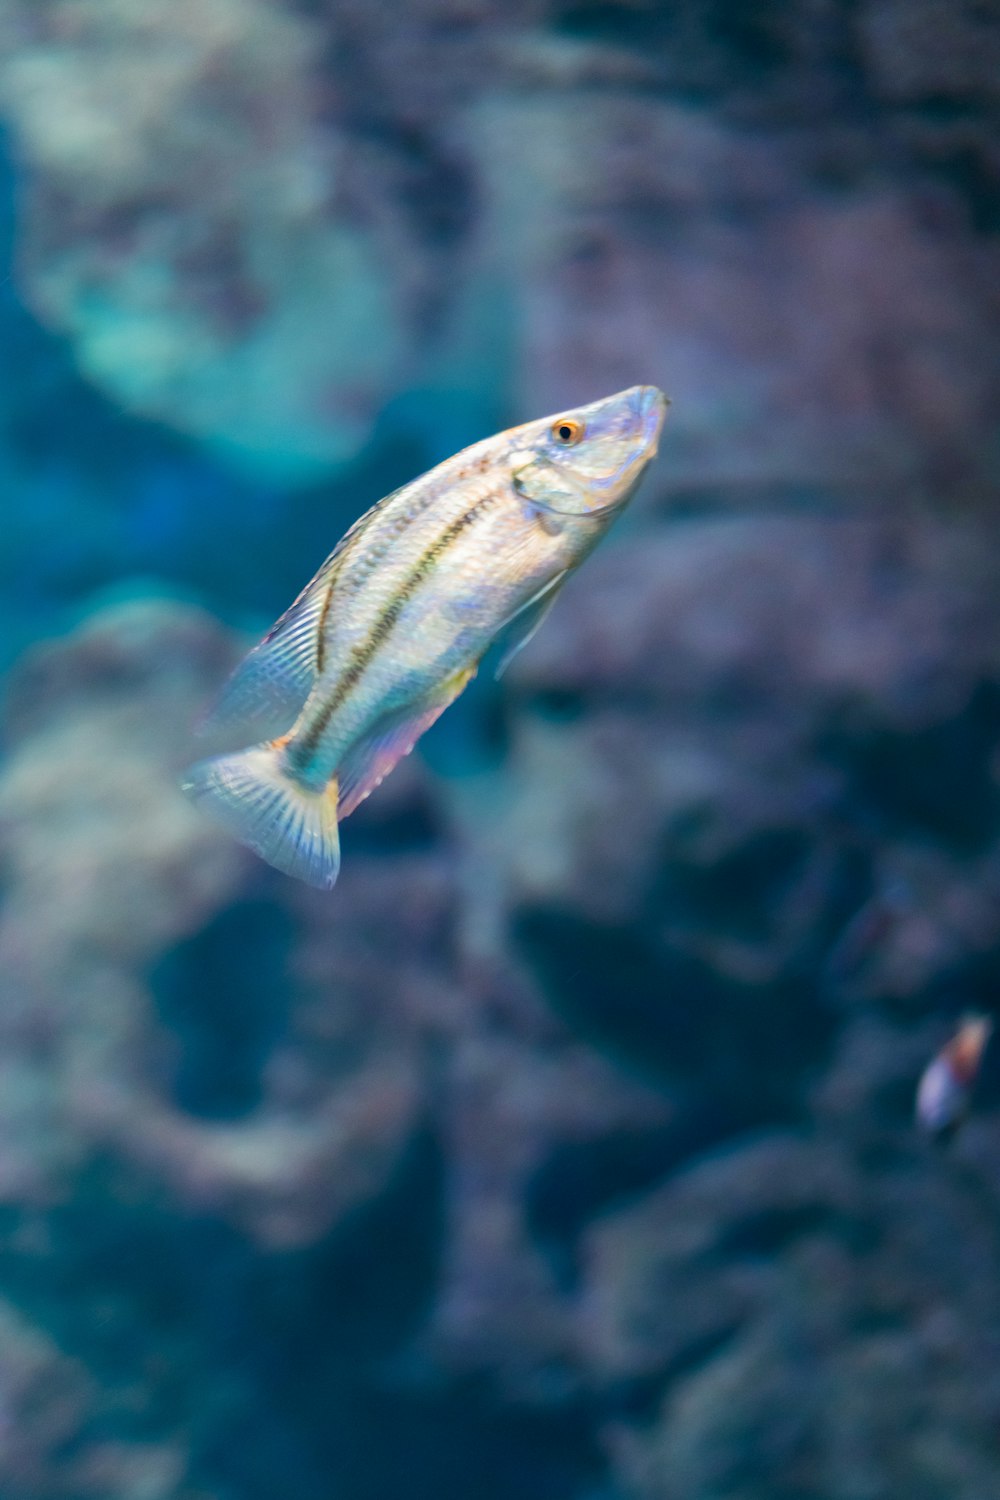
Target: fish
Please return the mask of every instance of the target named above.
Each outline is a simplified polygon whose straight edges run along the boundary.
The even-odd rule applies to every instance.
[[[231,676],[205,728],[248,747],[200,761],[182,780],[183,790],[237,838],[278,870],[322,890],[334,887],[340,867],[339,823],[359,805],[464,689],[495,642],[504,646],[498,674],[535,634],[563,586],[630,501],[657,450],[668,401],[658,388],[644,385],[501,432],[467,448],[379,501],[349,529],[306,588]]]
[[[953,1134],[969,1113],[984,1054],[994,1028],[993,1018],[982,1015],[972,1015],[965,1018],[957,1031],[932,1059],[920,1079],[917,1092],[916,1113],[918,1123],[930,1135],[937,1138],[945,1138]]]

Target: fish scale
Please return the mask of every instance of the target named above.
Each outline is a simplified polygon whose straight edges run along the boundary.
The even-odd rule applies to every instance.
[[[238,752],[205,760],[190,770],[184,788],[241,840],[282,871],[324,888],[334,885],[339,868],[338,821],[364,799],[464,687],[495,640],[508,637],[506,660],[530,638],[570,573],[579,566],[632,496],[657,447],[667,402],[657,388],[644,386],[487,438],[383,499],[351,528],[308,587],[235,673],[223,695],[216,723],[259,741]]]
[[[365,528],[333,584],[333,593],[342,589],[352,600],[351,609],[327,611],[324,651],[330,663],[329,689],[333,689],[343,664],[337,660],[338,653],[370,634],[398,590],[404,586],[414,567],[433,541],[498,486],[495,479],[491,482],[479,479],[476,483],[441,491],[439,486],[429,486],[411,498],[402,490],[398,497],[399,507],[380,513],[370,528]]]

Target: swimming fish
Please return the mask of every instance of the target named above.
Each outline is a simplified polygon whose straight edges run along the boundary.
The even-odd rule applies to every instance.
[[[994,1027],[993,1019],[987,1016],[975,1015],[965,1018],[959,1029],[934,1057],[923,1073],[918,1086],[916,1111],[918,1122],[930,1134],[939,1138],[952,1134],[968,1113],[985,1051]]]
[[[234,673],[206,727],[258,741],[237,753],[208,758],[190,769],[182,786],[233,834],[279,870],[322,889],[334,886],[340,863],[338,822],[356,808],[467,685],[493,642],[504,640],[502,667],[534,634],[565,581],[591,551],[632,496],[656,451],[668,401],[656,387],[637,386],[592,404],[504,431],[472,446],[381,500],[349,530],[299,597]]]

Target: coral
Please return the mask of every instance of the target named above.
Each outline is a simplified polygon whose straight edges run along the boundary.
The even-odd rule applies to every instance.
[[[1000,939],[995,906],[980,888],[997,864],[996,703],[1000,626],[989,562],[970,524],[801,518],[649,523],[590,564],[505,681],[507,756],[500,768],[444,779],[415,757],[345,826],[342,880],[331,898],[280,879],[199,820],[173,787],[193,716],[239,646],[190,606],[150,601],[110,605],[24,659],[8,694],[9,757],[0,784],[4,1093],[1,1200],[37,1225],[34,1237],[0,1232],[0,1259],[15,1290],[63,1273],[86,1280],[94,1254],[84,1224],[149,1250],[142,1277],[83,1295],[81,1358],[90,1358],[103,1295],[116,1304],[115,1380],[138,1380],[160,1415],[143,1436],[182,1486],[238,1484],[232,1459],[210,1437],[233,1420],[226,1400],[279,1403],[257,1438],[265,1477],[274,1442],[300,1446],[307,1500],[339,1473],[350,1494],[350,1412],[377,1399],[390,1425],[450,1410],[471,1378],[489,1382],[491,1422],[534,1411],[537,1436],[509,1436],[529,1469],[564,1422],[587,1435],[579,1462],[629,1496],[794,1494],[933,1493],[966,1465],[970,1498],[989,1458],[988,1342],[997,1326],[990,1213],[998,1138],[987,1118],[967,1135],[963,1177],[911,1128],[912,1086],[938,1038],[928,1015],[956,982],[966,991]],[[286,1418],[273,1373],[257,1364],[258,1316],[280,1333],[336,1413],[327,1441],[304,1408]],[[135,1368],[148,1279],[183,1310],[165,1372]],[[234,1277],[266,1299],[231,1351],[224,1303],[203,1328],[201,1282]],[[198,1381],[223,1382],[200,1439],[165,1398],[179,1362],[194,1361]],[[77,1424],[84,1447],[101,1425],[129,1448],[93,1372]],[[867,907],[883,902],[876,943],[864,937]],[[878,747],[899,745],[887,786]],[[67,1338],[34,1293],[48,1337]],[[927,1438],[918,1452],[903,1438],[919,1420]],[[242,1394],[222,1399],[238,1361]]]
[[[322,83],[314,64],[323,40],[308,23],[275,4],[146,0],[141,5],[71,0],[28,6],[9,0],[0,11],[6,42],[0,89],[31,170],[21,262],[31,301],[47,323],[71,337],[82,369],[118,401],[204,439],[259,471],[306,476],[354,454],[398,367],[404,346],[401,314],[376,235],[347,211],[336,213],[342,144],[322,120]]]
[[[604,922],[639,922],[698,931],[697,905],[705,904],[703,940],[748,978],[771,972],[778,947],[791,958],[819,913],[823,891],[852,838],[879,850],[885,884],[898,861],[915,887],[935,882],[919,875],[920,851],[895,848],[892,832],[936,835],[987,860],[997,797],[978,736],[988,742],[993,711],[989,687],[1000,651],[989,577],[993,565],[975,530],[929,524],[778,517],[660,525],[595,557],[511,677],[519,708],[511,724],[511,766],[504,769],[502,827],[492,852],[514,904],[545,900]],[[735,890],[743,858],[771,872],[761,894],[757,931],[723,934],[713,903],[714,870],[732,869]],[[876,840],[862,834],[873,801],[897,824]],[[968,776],[961,804],[950,791],[959,774]],[[950,885],[955,872],[938,859],[938,879]]]
[[[0,768],[0,1492],[11,1500],[372,1500],[393,1494],[491,1500],[982,1500],[996,1489],[999,1120],[986,1084],[967,1128],[938,1150],[913,1128],[915,1081],[964,1008],[996,1013],[1000,898],[1000,615],[996,585],[996,34],[974,0],[810,0],[803,4],[454,0],[0,0],[0,102],[16,162],[18,209],[4,210],[0,324],[11,377],[0,384],[1,589],[5,748]],[[486,430],[642,378],[675,396],[655,476],[498,687],[487,671],[344,829],[344,871],[330,897],[280,879],[202,820],[176,790],[195,718],[247,641],[177,594],[249,628],[274,616],[352,518],[385,491]]]
[[[606,1439],[623,1467],[626,1494],[649,1500],[688,1496],[850,1495],[979,1496],[989,1492],[996,1461],[994,1429],[997,1392],[989,1334],[1000,1314],[990,1267],[997,1253],[995,1227],[980,1209],[975,1185],[930,1170],[918,1145],[897,1135],[883,1144],[888,1158],[875,1178],[832,1135],[825,1137],[768,1137],[706,1162],[593,1232],[588,1249],[590,1347],[598,1382],[621,1385],[668,1374],[670,1396],[641,1424],[610,1422]],[[953,1256],[953,1234],[961,1236],[961,1269]]]
[[[996,452],[973,439],[996,416],[995,251],[969,227],[990,227],[997,186],[988,36],[974,5],[818,5],[808,21],[786,6],[757,23],[726,3],[680,6],[672,19],[655,7],[455,5],[425,0],[399,25],[391,9],[353,4],[300,8],[285,0],[120,4],[112,0],[3,0],[0,95],[27,171],[19,264],[33,307],[72,342],[81,368],[116,400],[196,436],[260,473],[296,481],[338,470],[361,448],[379,414],[406,427],[405,396],[428,391],[463,410],[469,437],[498,413],[534,414],[644,378],[670,388],[677,399],[675,484],[702,489],[722,483],[974,489],[995,475]],[[942,97],[969,105],[944,123],[923,103]],[[865,87],[892,118],[888,135],[872,124]]]
[[[0,929],[3,964],[4,1146],[0,1164],[0,1203],[41,1220],[82,1277],[89,1249],[63,1241],[62,1208],[100,1223],[111,1191],[126,1239],[145,1236],[152,1212],[228,1227],[240,1263],[285,1266],[312,1246],[349,1244],[366,1212],[408,1186],[425,1154],[419,1143],[430,1128],[448,1160],[446,1285],[413,1361],[465,1368],[507,1365],[511,1383],[530,1389],[543,1359],[565,1356],[572,1334],[550,1273],[514,1209],[555,1135],[572,1143],[619,1129],[658,1129],[670,1108],[649,1089],[629,1082],[547,1020],[530,985],[450,936],[461,929],[455,876],[439,844],[419,831],[428,818],[426,776],[413,766],[358,824],[361,847],[345,869],[335,903],[262,870],[187,806],[174,782],[205,687],[234,655],[234,646],[205,617],[185,606],[133,601],[98,612],[66,640],[36,648],[16,673],[6,710],[10,754],[0,786],[0,842],[7,892]],[[11,1238],[0,1252],[15,1277],[44,1275],[53,1256],[44,1234],[37,1246]],[[388,859],[379,842],[398,837],[404,847]],[[533,1056],[533,1042],[548,1035],[547,1059]],[[415,1204],[421,1226],[432,1203]]]
[[[320,1016],[304,997],[301,1036],[293,1058],[276,1051],[260,1104],[241,1125],[193,1119],[169,1100],[169,1057],[157,1057],[155,1005],[146,981],[160,956],[206,926],[235,899],[242,859],[186,806],[174,782],[189,745],[190,724],[207,677],[227,659],[224,640],[205,618],[164,605],[135,603],[96,617],[68,646],[40,647],[19,676],[7,717],[14,748],[0,795],[3,855],[9,888],[0,934],[5,973],[4,1142],[0,1194],[44,1203],[90,1151],[110,1150],[146,1174],[162,1178],[183,1203],[213,1206],[270,1243],[294,1243],[317,1232],[377,1188],[413,1128],[420,1099],[406,1045],[374,1026],[379,1001],[344,951],[336,959],[340,1014]],[[350,1051],[354,1060],[333,1100],[315,1087],[317,1062]],[[184,969],[183,984],[204,984],[207,1004],[214,999],[205,979]],[[302,965],[323,966],[323,955],[303,946]],[[166,999],[181,980],[167,974],[160,982]],[[281,994],[267,994],[267,1003],[280,1008]]]
[[[837,192],[822,183],[824,153],[832,149],[820,132],[794,134],[736,127],[702,110],[582,86],[575,92],[512,90],[483,100],[466,128],[476,144],[484,187],[484,275],[498,275],[490,247],[506,262],[515,254],[521,273],[506,289],[517,334],[515,378],[526,410],[542,410],[641,378],[661,384],[674,398],[670,482],[678,492],[845,489],[882,497],[882,486],[946,485],[959,491],[983,482],[992,459],[969,445],[997,403],[994,334],[981,320],[993,260],[947,222],[931,224],[900,185],[863,180]]]
[[[0,1303],[0,1389],[0,1481],[9,1500],[55,1500],[69,1492],[83,1500],[208,1500],[183,1485],[184,1453],[171,1445],[109,1440],[91,1435],[99,1399],[95,1384],[77,1362],[61,1355],[53,1343],[21,1317],[12,1305]]]

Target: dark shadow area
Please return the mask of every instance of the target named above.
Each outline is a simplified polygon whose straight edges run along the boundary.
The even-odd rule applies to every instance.
[[[725,932],[745,942],[763,941],[773,932],[775,911],[790,888],[800,882],[814,843],[808,827],[773,827],[755,832],[737,847],[706,867],[678,859],[664,860],[653,903],[655,909],[669,913],[672,921],[708,932]]]
[[[751,1099],[711,1098],[691,1101],[667,1124],[655,1130],[622,1130],[610,1136],[558,1144],[533,1173],[524,1192],[525,1216],[530,1232],[544,1252],[563,1289],[572,1290],[578,1282],[578,1241],[592,1220],[652,1188],[684,1164],[723,1141],[766,1122],[762,1112]]]
[[[72,1357],[83,1357],[108,1392],[108,1419],[117,1439],[152,1441],[180,1427],[193,1432],[193,1478],[213,1493],[236,1493],[251,1500],[289,1493],[301,1500],[357,1499],[384,1492],[370,1486],[412,1470],[413,1494],[461,1496],[472,1481],[475,1447],[455,1452],[440,1437],[455,1421],[451,1389],[427,1395],[386,1391],[377,1365],[415,1332],[434,1292],[443,1229],[442,1162],[437,1140],[427,1132],[415,1140],[382,1198],[310,1250],[268,1254],[217,1219],[183,1216],[142,1180],[102,1162],[77,1179],[73,1197],[36,1220],[33,1237],[19,1212],[0,1209],[0,1288]],[[498,1468],[497,1487],[484,1493],[514,1500],[513,1474],[503,1477],[501,1460],[519,1426],[485,1393],[469,1399],[470,1421],[478,1421],[485,1441],[494,1429]],[[563,1462],[576,1474],[576,1442],[567,1445],[557,1421],[545,1452],[545,1422],[537,1461],[545,1476],[529,1494],[543,1497],[551,1469]],[[129,1410],[127,1393],[141,1378],[146,1396],[141,1407]],[[534,1453],[536,1433],[529,1419],[521,1438],[523,1457]],[[90,1425],[86,1441],[101,1433]]]
[[[747,1101],[748,1113],[758,1119],[786,1117],[794,1111],[803,1071],[818,1065],[825,1056],[836,1026],[836,1017],[823,1002],[815,986],[803,980],[785,979],[763,986],[739,982],[713,969],[703,958],[651,940],[639,928],[607,927],[561,911],[531,908],[516,914],[513,939],[538,976],[551,1003],[573,1029],[637,1074],[701,1089],[711,1095]]]
[[[401,1495],[413,1500],[559,1500],[576,1500],[603,1480],[605,1463],[594,1432],[592,1413],[580,1406],[541,1411],[514,1406],[487,1382],[458,1381],[431,1393],[401,1394],[358,1385],[325,1392],[327,1400],[318,1422],[323,1452],[304,1455],[287,1430],[255,1428],[246,1418],[217,1430],[203,1474],[224,1474],[246,1500],[267,1500],[288,1493],[289,1475],[296,1475],[295,1500],[387,1500]]]
[[[798,1239],[819,1234],[833,1236],[855,1253],[869,1253],[877,1243],[877,1234],[873,1226],[856,1217],[846,1218],[821,1203],[799,1205],[775,1208],[745,1216],[725,1230],[714,1248],[714,1253],[722,1260],[755,1259],[771,1259],[779,1255]]]
[[[293,924],[282,908],[271,901],[246,901],[223,912],[202,931],[169,951],[150,974],[150,986],[160,1019],[177,1043],[170,1087],[171,1098],[182,1110],[209,1119],[237,1119],[254,1111],[262,1097],[262,1070],[272,1049],[283,1034],[290,1005],[288,959],[294,940]]]
[[[702,1367],[724,1352],[741,1331],[742,1321],[734,1320],[731,1324],[691,1339],[673,1358],[666,1360],[656,1371],[613,1382],[602,1394],[602,1407],[611,1417],[644,1424],[654,1420],[663,1407],[665,1395],[670,1385]]]
[[[948,845],[966,856],[989,846],[1000,826],[1000,791],[992,767],[1000,741],[1000,685],[981,682],[962,711],[945,722],[909,733],[863,732],[849,725],[828,735],[818,746],[819,753],[846,771],[851,779],[851,796],[855,814],[888,833],[915,832]]]
[[[341,827],[340,832],[342,861],[347,862],[355,855],[383,855],[402,854],[428,848],[438,840],[439,830],[433,809],[424,796],[416,796],[401,803],[391,802],[387,810],[381,800],[366,799]]]

